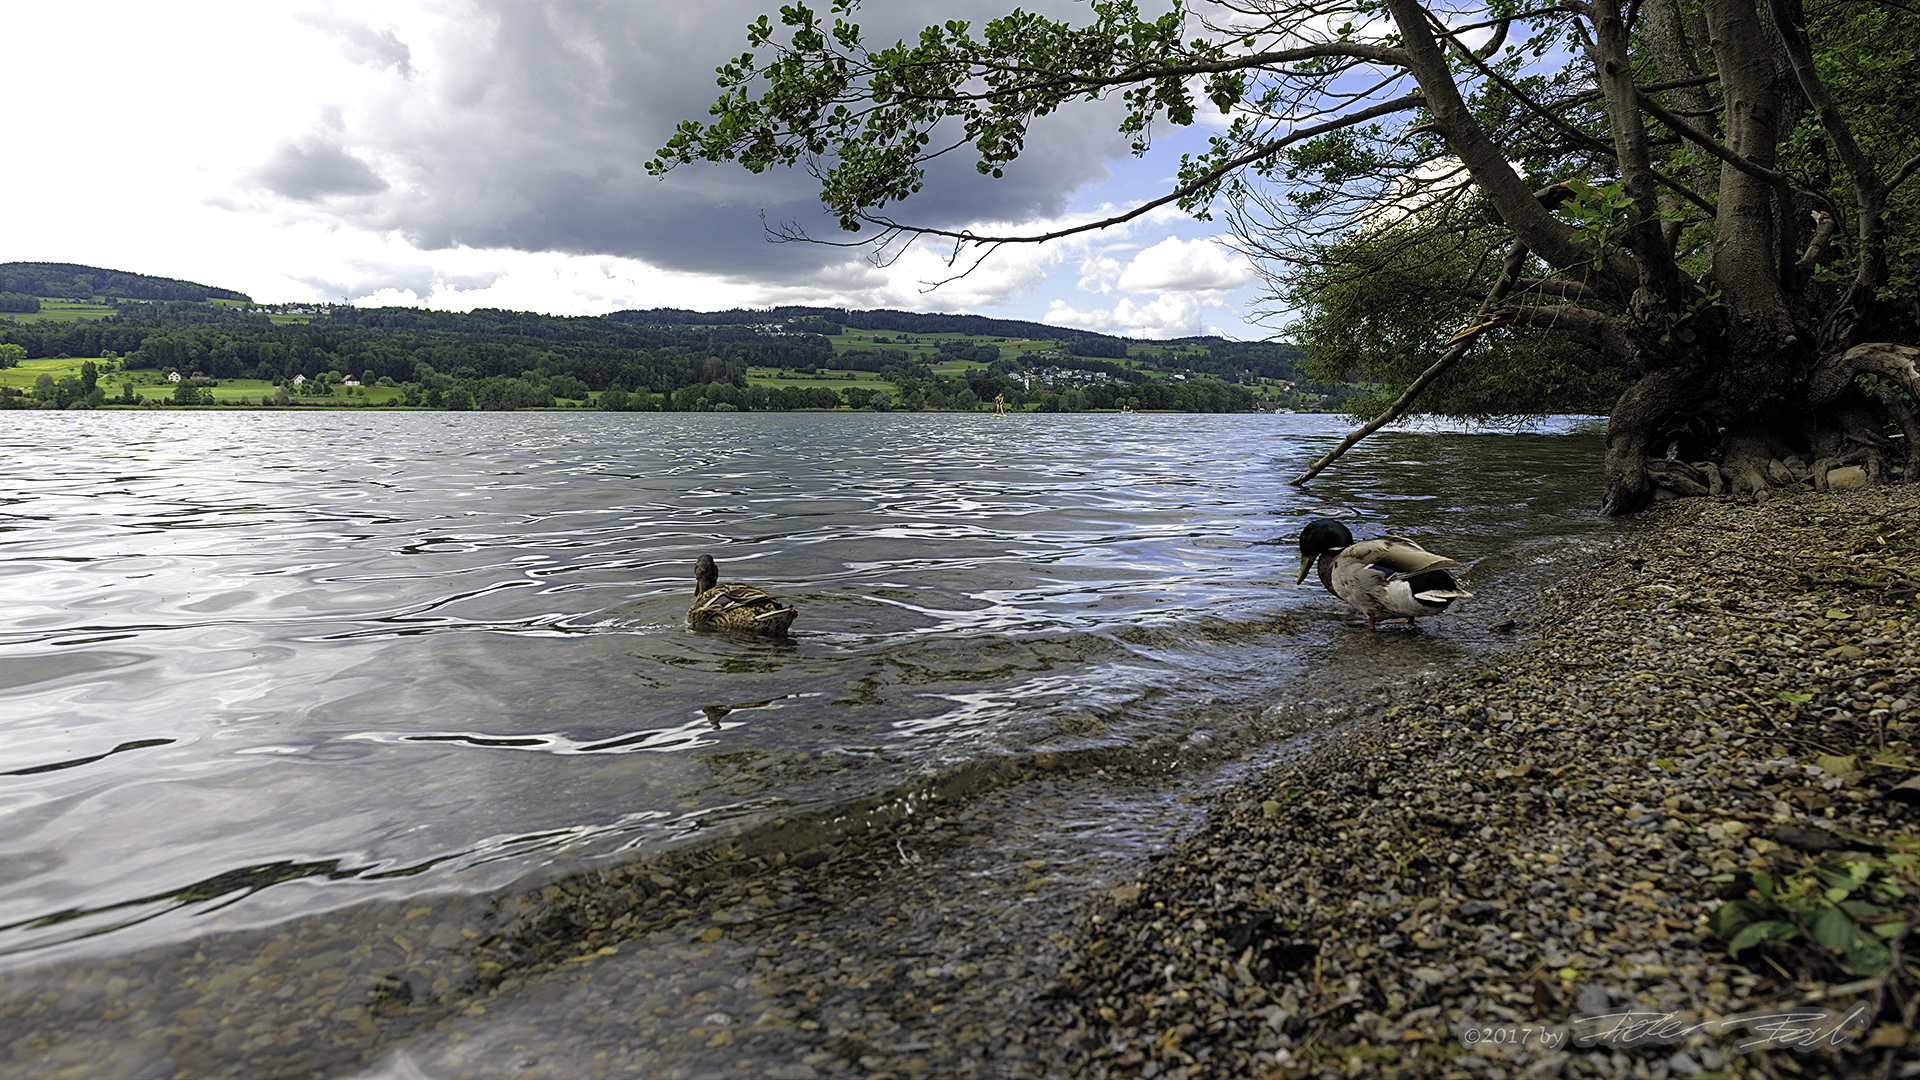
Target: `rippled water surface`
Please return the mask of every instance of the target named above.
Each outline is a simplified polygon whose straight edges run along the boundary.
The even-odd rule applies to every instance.
[[[756,414],[14,414],[0,431],[9,464],[0,517],[0,955],[120,949],[195,932],[217,910],[227,922],[325,909],[378,893],[490,888],[577,856],[653,852],[1046,749],[1147,754],[1193,741],[1254,742],[1275,688],[1357,624],[1330,596],[1293,585],[1300,522],[1330,508],[1349,514],[1356,533],[1404,532],[1466,562],[1502,554],[1531,538],[1594,528],[1598,435],[1389,433],[1368,441],[1303,493],[1284,483],[1346,432],[1340,419],[1303,416],[1052,416]],[[789,596],[802,612],[789,640],[744,640],[685,629],[693,559],[708,552],[723,574]]]

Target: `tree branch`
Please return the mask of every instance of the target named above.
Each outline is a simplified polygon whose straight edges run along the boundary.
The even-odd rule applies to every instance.
[[[1528,305],[1507,305],[1499,313],[1512,325],[1569,331],[1586,337],[1618,356],[1632,355],[1633,339],[1622,320],[1593,310],[1563,305],[1542,306]]]
[[[1653,115],[1686,140],[1693,142],[1736,169],[1763,181],[1786,193],[1790,193],[1792,187],[1790,178],[1785,174],[1757,165],[1692,125],[1651,98],[1647,93],[1636,86],[1636,97],[1641,108]]]
[[[1525,243],[1517,242],[1510,248],[1499,276],[1476,312],[1473,324],[1455,334],[1446,353],[1411,383],[1408,387],[1381,415],[1349,435],[1333,449],[1312,464],[1304,473],[1288,482],[1292,486],[1303,486],[1364,438],[1402,416],[1422,390],[1443,374],[1467,353],[1480,335],[1503,324],[1506,320],[1494,314],[1494,310],[1514,286],[1519,268],[1523,265],[1529,253]]]
[[[968,231],[906,225],[883,217],[862,212],[858,217],[884,230],[882,237],[857,241],[838,242],[815,239],[793,225],[771,234],[777,242],[808,242],[825,246],[858,247],[882,243],[891,235],[946,237],[966,244],[987,245],[1041,243],[1128,222],[1160,206],[1201,193],[1234,171],[1276,154],[1294,143],[1390,114],[1426,104],[1424,96],[1416,92],[1322,124],[1296,130],[1217,165],[1203,175],[1162,196],[1142,204],[1125,213],[1095,221],[1038,234],[984,236]]]
[[[1599,300],[1598,293],[1584,283],[1558,278],[1520,278],[1515,285],[1515,291],[1523,295],[1557,296],[1565,299],[1584,300]]]
[[[1446,58],[1431,29],[1427,10],[1414,0],[1387,0],[1408,56],[1408,69],[1424,90],[1432,110],[1445,135],[1447,144],[1469,169],[1475,181],[1517,236],[1558,270],[1588,265],[1594,253],[1576,239],[1574,231],[1542,206],[1501,150],[1481,127],[1462,98]],[[1615,278],[1614,287],[1625,294],[1636,275],[1623,258],[1608,261],[1608,274]]]

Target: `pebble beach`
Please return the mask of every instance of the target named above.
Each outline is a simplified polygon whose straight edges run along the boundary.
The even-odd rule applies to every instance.
[[[1914,917],[1916,879],[1900,858],[1916,825],[1906,781],[1915,775],[1920,663],[1914,592],[1920,573],[1920,491],[1905,487],[1789,495],[1756,506],[1691,499],[1646,511],[1637,543],[1534,597],[1504,597],[1517,647],[1488,669],[1458,673],[1444,691],[1408,701],[1297,767],[1269,771],[1226,795],[1201,828],[1089,924],[1069,978],[1091,1049],[1063,1072],[1098,1077],[1914,1075],[1914,986],[1893,936],[1890,972],[1866,978],[1846,968],[1841,950],[1800,939],[1748,949],[1736,964],[1710,926],[1710,911],[1810,865],[1866,866],[1900,898],[1878,905]],[[1804,1018],[1772,1029],[1761,1016],[1790,1010]]]

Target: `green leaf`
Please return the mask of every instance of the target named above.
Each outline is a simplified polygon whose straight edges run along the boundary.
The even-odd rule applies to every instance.
[[[1857,926],[1851,917],[1837,907],[1827,906],[1821,908],[1814,916],[1811,927],[1815,940],[1832,948],[1851,949],[1860,939]]]
[[[1825,863],[1817,863],[1810,868],[1825,886],[1838,887],[1848,891],[1857,883],[1848,869]]]
[[[1793,704],[1801,704],[1811,701],[1814,696],[1810,693],[1781,691],[1776,693],[1776,697],[1785,702]]]
[[[1863,976],[1876,976],[1885,972],[1892,963],[1892,954],[1889,948],[1877,941],[1869,940],[1861,940],[1858,944],[1846,950],[1845,966],[1854,973]]]
[[[1790,940],[1799,935],[1798,929],[1790,923],[1774,920],[1764,920],[1751,923],[1741,929],[1729,942],[1728,955],[1737,959],[1739,953],[1752,946],[1766,940]]]
[[[1760,907],[1752,902],[1743,900],[1724,903],[1708,915],[1708,925],[1715,935],[1724,938],[1730,938],[1743,927],[1759,918],[1761,913]]]

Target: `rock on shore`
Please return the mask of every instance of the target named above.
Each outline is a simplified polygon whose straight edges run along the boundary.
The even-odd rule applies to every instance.
[[[1849,899],[1920,917],[1915,875],[1900,872],[1902,838],[1920,832],[1897,784],[1920,773],[1920,637],[1913,583],[1920,580],[1920,488],[1806,494],[1753,506],[1693,499],[1648,510],[1644,542],[1537,597],[1504,599],[1526,644],[1496,666],[1387,716],[1304,763],[1243,784],[1139,884],[1120,886],[1095,916],[1063,982],[1086,1027],[1076,1071],[1096,1077],[1828,1075],[1920,1073],[1912,1030],[1919,986],[1894,936],[1892,976],[1865,977],[1806,933],[1730,956],[1709,915],[1729,899],[1765,907],[1753,884],[1793,880],[1815,858],[1866,881]],[[1758,1023],[1692,1026],[1789,1006],[1841,1016],[1865,1002],[1845,1030],[1811,1032],[1815,1051],[1750,1047]],[[1635,1029],[1574,1020],[1632,1009],[1662,1019]],[[1870,912],[1856,920],[1862,942],[1875,933]],[[1582,1048],[1573,1035],[1611,1035]]]

